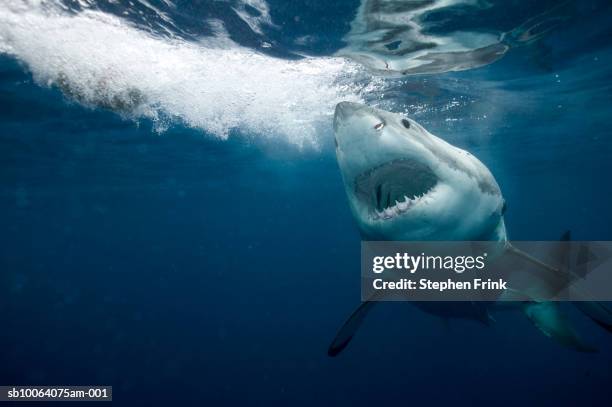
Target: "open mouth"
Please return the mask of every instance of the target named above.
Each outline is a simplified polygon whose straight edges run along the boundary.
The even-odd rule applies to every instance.
[[[368,207],[373,219],[388,219],[405,212],[409,210],[436,186],[438,179],[434,172],[426,165],[411,159],[398,159],[378,166],[358,176],[355,180],[355,193],[357,198]]]

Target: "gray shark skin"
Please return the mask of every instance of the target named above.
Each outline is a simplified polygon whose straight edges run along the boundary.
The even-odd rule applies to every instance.
[[[451,241],[455,240],[500,242],[497,256],[520,256],[532,267],[554,274],[559,270],[515,249],[508,240],[503,217],[506,205],[499,186],[489,169],[473,155],[433,135],[412,119],[401,115],[350,102],[341,102],[336,106],[333,124],[337,159],[351,211],[364,240],[413,241]],[[593,348],[583,343],[561,311],[557,303],[539,302],[532,296],[526,295],[512,305],[522,307],[525,314],[538,329],[561,344],[579,351],[592,352]],[[445,318],[462,318],[476,320],[488,326],[492,321],[489,311],[495,304],[479,302],[414,302],[413,305],[428,313]],[[328,351],[329,356],[336,356],[347,346],[366,316],[380,298],[374,298],[361,304],[340,329]],[[603,326],[612,326],[612,314],[606,307],[599,305],[580,307],[590,317]]]

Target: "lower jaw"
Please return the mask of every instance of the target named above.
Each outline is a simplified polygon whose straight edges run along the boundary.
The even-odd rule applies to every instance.
[[[403,202],[398,202],[393,206],[380,211],[376,209],[369,209],[369,216],[373,221],[386,220],[392,219],[403,215],[411,211],[420,203],[425,199],[429,199],[430,196],[434,189],[434,187],[426,193],[418,197],[411,199],[406,198]]]
[[[408,208],[404,209],[400,209],[396,207],[386,209],[382,211],[377,211],[371,212],[370,210],[369,216],[371,220],[375,221],[388,220],[399,217],[405,214],[410,211],[415,204],[411,204]]]

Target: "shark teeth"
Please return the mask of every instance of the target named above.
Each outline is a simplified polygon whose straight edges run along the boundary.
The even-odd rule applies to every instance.
[[[405,195],[403,201],[400,202],[396,200],[394,205],[385,209],[381,211],[375,210],[372,216],[373,220],[377,220],[384,219],[382,220],[390,219],[409,210],[412,206],[419,202],[426,195],[424,194],[413,198],[412,199],[406,196]]]

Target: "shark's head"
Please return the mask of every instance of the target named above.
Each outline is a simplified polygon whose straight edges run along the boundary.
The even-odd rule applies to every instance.
[[[413,120],[404,116],[349,102],[342,102],[335,107],[334,125],[337,159],[342,174],[351,209],[365,238],[373,240],[505,240],[505,229],[503,220],[504,202],[499,186],[486,166],[467,151],[458,148],[431,134]]]

